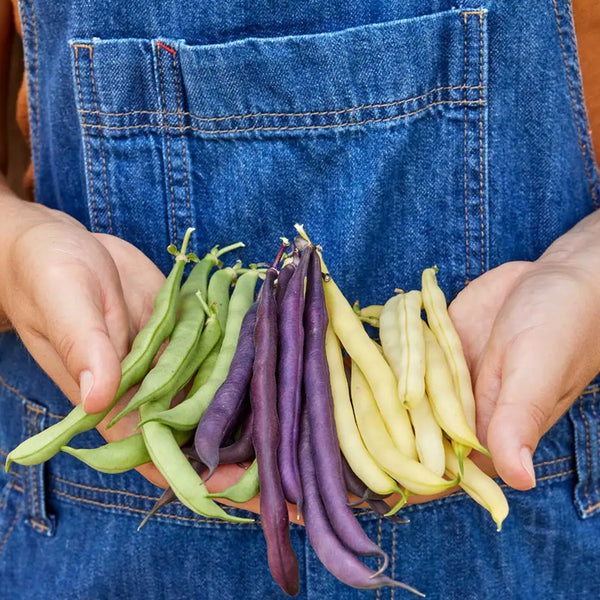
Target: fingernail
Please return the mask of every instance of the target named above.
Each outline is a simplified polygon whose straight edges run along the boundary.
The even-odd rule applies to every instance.
[[[536,481],[531,451],[528,447],[524,446],[520,452],[521,463],[523,467],[529,475],[531,480],[531,486],[533,489],[536,485]]]
[[[92,372],[88,370],[84,370],[86,371],[81,372],[79,380],[80,389],[81,401],[85,409],[86,400],[93,386],[94,378]]]

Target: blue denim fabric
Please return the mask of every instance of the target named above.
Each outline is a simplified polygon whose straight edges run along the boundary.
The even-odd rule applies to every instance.
[[[600,192],[583,100],[569,0],[478,1],[406,0],[255,1],[163,0],[134,7],[123,1],[21,0],[37,201],[72,214],[92,230],[113,233],[137,245],[166,271],[169,266],[166,244],[180,240],[189,224],[197,228],[194,245],[199,253],[215,243],[246,242],[245,261],[265,260],[297,220],[324,246],[332,273],[350,299],[381,303],[395,287],[418,287],[420,269],[438,263],[441,284],[451,298],[466,282],[506,260],[534,260],[549,243],[598,206]],[[0,474],[0,599],[219,598],[281,598],[268,572],[264,542],[258,525],[238,526],[197,518],[179,504],[168,506],[138,534],[134,528],[160,492],[137,474],[97,474],[69,456],[58,455],[47,464]],[[404,510],[411,524],[393,525],[364,512],[360,517],[367,531],[391,556],[390,572],[440,600],[504,598],[600,598],[595,564],[600,548],[600,485],[598,384],[592,384],[564,418],[544,437],[535,455],[538,488],[525,494],[506,489],[511,512],[500,535],[487,514],[462,494]],[[0,335],[0,455],[67,413],[69,405],[12,334]],[[292,540],[300,558],[301,599],[409,597],[399,590],[359,591],[342,586],[320,566],[300,527],[293,526]],[[92,431],[77,438],[83,446],[99,445],[101,436]]]

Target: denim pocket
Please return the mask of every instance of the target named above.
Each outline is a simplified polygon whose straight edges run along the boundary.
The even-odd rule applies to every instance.
[[[442,280],[451,294],[487,267],[487,184],[486,161],[487,52],[486,11],[482,10],[457,10],[326,33],[275,38],[249,38],[221,44],[193,45],[174,39],[72,39],[74,91],[77,100],[92,228],[129,239],[166,270],[165,244],[181,237],[186,226],[196,226],[196,244],[226,243],[241,238],[247,243],[246,260],[266,260],[279,236],[289,232],[293,222],[304,222],[314,238],[334,249],[328,262],[346,292],[368,303],[399,286],[418,286],[417,269],[443,260]],[[402,280],[389,278],[401,272]],[[430,235],[440,229],[445,235]]]
[[[569,410],[569,414],[574,430],[574,436],[577,478],[574,493],[575,504],[579,515],[582,519],[594,516],[600,512],[600,386],[596,384],[590,386],[583,395]]]
[[[23,440],[43,430],[47,425],[47,409],[43,406],[26,397],[17,389],[12,386],[0,376],[0,412],[3,418],[3,425],[0,431],[0,456],[2,465],[10,449],[15,447]],[[8,481],[5,488],[7,494],[19,492],[23,494],[23,505],[18,511],[23,516],[26,523],[36,532],[46,536],[52,536],[54,532],[54,519],[47,509],[47,478],[46,465],[42,464],[28,467],[13,463],[8,474]],[[8,439],[3,438],[8,435]]]

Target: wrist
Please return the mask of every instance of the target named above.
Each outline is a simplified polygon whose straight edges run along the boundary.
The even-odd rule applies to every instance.
[[[600,210],[596,210],[578,223],[570,230],[553,242],[536,262],[541,267],[555,269],[570,275],[586,280],[600,297]]]

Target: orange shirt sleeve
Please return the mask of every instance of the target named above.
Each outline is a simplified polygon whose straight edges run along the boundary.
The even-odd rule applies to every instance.
[[[595,151],[597,159],[600,159],[600,0],[573,0],[573,6],[579,51],[585,98]]]

